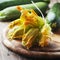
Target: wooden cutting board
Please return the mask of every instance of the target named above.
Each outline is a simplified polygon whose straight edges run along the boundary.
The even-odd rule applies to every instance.
[[[43,48],[35,46],[36,47],[33,47],[29,50],[28,50],[22,46],[21,41],[17,40],[11,40],[13,41],[8,40],[7,35],[6,37],[7,32],[7,28],[6,28],[3,33],[3,40],[4,38],[3,43],[4,45],[11,50],[19,54],[20,54],[30,57],[52,57],[50,58],[55,57],[60,57],[60,35],[54,34],[52,34],[52,39],[53,40],[49,41],[49,46]]]

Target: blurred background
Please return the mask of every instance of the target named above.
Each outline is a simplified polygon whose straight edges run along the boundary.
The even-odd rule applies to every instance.
[[[2,36],[3,35],[3,30],[4,30],[4,28],[6,28],[11,21],[11,18],[13,20],[20,17],[20,14],[19,13],[21,13],[14,8],[9,8],[10,5],[11,7],[16,5],[20,5],[20,4],[24,5],[24,2],[23,1],[24,1],[26,2],[29,3],[29,2],[26,1],[30,1],[30,0],[0,0],[0,21],[6,21],[6,22],[0,22],[0,35]],[[2,37],[0,38],[0,60],[31,60],[31,59],[20,56],[18,54],[16,54],[7,49],[1,42],[4,39]],[[54,13],[56,16],[55,18],[53,18],[53,22],[50,22],[50,24],[54,25],[54,27],[52,27],[53,30],[55,30],[55,28],[57,28],[58,27],[60,29],[60,4],[57,4],[58,5],[58,7],[54,6],[56,8],[56,10],[52,8],[53,10],[52,13]],[[41,4],[42,6],[38,5],[38,7],[40,7],[41,10],[42,10],[43,13],[45,14],[47,8],[50,10],[51,7],[55,4],[55,3],[60,2],[60,0],[32,0],[36,2],[36,1],[39,1],[40,2],[40,1],[44,1],[43,4]],[[17,3],[15,2],[14,5],[13,2],[8,2],[8,1],[22,1],[22,3],[19,2]],[[50,14],[48,19],[49,19],[49,21],[50,21],[50,18],[52,18],[51,16],[54,14]],[[48,16],[49,13],[45,15],[45,17]],[[54,25],[55,23],[57,23],[57,26]],[[28,8],[31,8],[31,7],[27,6]],[[7,22],[7,21],[10,21],[10,22]],[[26,6],[27,4],[25,4]],[[5,8],[7,8],[6,10]],[[54,13],[55,11],[56,13]],[[46,4],[46,3],[48,3]],[[15,13],[15,12],[17,12]],[[38,12],[38,13],[40,13]],[[58,20],[56,21],[56,20]],[[46,1],[46,2],[45,1]],[[7,3],[6,2],[7,2]],[[31,2],[30,2],[31,3]],[[44,4],[45,4],[45,5]],[[25,7],[25,6],[24,6]],[[49,6],[49,7],[48,6]],[[33,8],[33,7],[32,7]],[[36,9],[36,8],[35,8]],[[45,9],[46,8],[46,9]],[[45,10],[44,10],[45,9]],[[58,13],[58,14],[57,13]],[[19,15],[18,15],[19,14]],[[53,16],[54,17],[54,16]],[[57,17],[58,16],[58,17]],[[60,31],[60,30],[59,30]],[[33,59],[32,60],[33,60]]]

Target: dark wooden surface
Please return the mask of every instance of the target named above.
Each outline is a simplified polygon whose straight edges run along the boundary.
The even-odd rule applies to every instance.
[[[3,42],[3,37],[2,33],[3,35],[3,30],[7,27],[9,23],[5,22],[0,22],[0,60],[41,60],[45,59],[43,60],[47,59],[48,60],[47,58],[34,58],[28,57],[21,55],[19,55],[11,51],[3,45],[2,40]]]
[[[3,38],[2,35],[4,28],[9,24],[5,22],[4,23],[0,22],[0,60],[33,60],[33,59],[20,55],[17,54],[7,49],[2,43]]]
[[[3,30],[7,27],[9,23],[5,22],[0,22],[0,60],[44,60],[42,59],[47,60],[49,59],[50,60],[52,59],[51,57],[51,59],[47,57],[48,58],[33,58],[29,57],[31,58],[21,55],[19,55],[11,51],[3,45],[2,40],[3,42],[3,37],[2,33],[3,35]],[[55,59],[57,58],[53,58],[54,59]]]
[[[43,60],[47,59],[48,60],[47,58],[32,58],[34,57],[30,58],[32,57],[27,57],[22,55],[18,55],[18,54],[11,51],[3,45],[2,40],[3,42],[3,30],[7,27],[9,23],[7,22],[0,22],[0,60],[41,60],[45,59]]]

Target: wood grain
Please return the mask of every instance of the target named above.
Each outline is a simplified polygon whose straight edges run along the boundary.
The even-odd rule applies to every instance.
[[[53,39],[47,42],[50,44],[48,46],[43,48],[41,47],[36,46],[32,47],[28,50],[22,46],[21,41],[19,40],[11,40],[11,41],[6,37],[8,36],[6,36],[8,31],[7,28],[6,28],[3,33],[3,39],[4,37],[3,41],[4,45],[8,48],[14,52],[19,53],[17,54],[22,54],[28,57],[47,57],[48,55],[49,59],[51,57],[52,58],[56,57],[60,57],[60,40],[59,42],[60,38],[60,35],[54,34],[52,34],[51,38]]]
[[[2,43],[3,38],[2,35],[3,31],[9,23],[5,22],[0,22],[0,60],[30,60],[30,59],[23,56],[17,54],[11,51],[5,47]]]
[[[34,60],[32,59],[36,60],[37,58],[32,58],[26,57],[22,55],[19,55],[11,51],[5,47],[2,43],[3,38],[2,33],[3,35],[3,30],[6,28],[9,23],[5,22],[6,23],[0,22],[0,60],[8,60],[6,59],[11,60]],[[43,59],[45,58],[38,58],[38,59],[38,60]],[[59,52],[58,53],[59,55]],[[48,58],[48,57],[47,56],[47,58]],[[52,58],[51,57],[51,59],[52,59]]]
[[[49,59],[47,58],[31,58],[21,55],[19,55],[11,51],[5,47],[2,43],[3,38],[2,33],[3,35],[3,30],[7,27],[10,22],[0,22],[0,60],[38,60],[42,59],[40,60],[45,59]]]

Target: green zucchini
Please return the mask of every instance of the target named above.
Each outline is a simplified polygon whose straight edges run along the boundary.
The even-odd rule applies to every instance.
[[[20,17],[20,14],[21,12],[17,10],[16,6],[12,6],[12,7],[5,8],[4,10],[0,11],[0,21],[10,21],[16,19]],[[41,10],[44,15],[48,7],[48,3],[42,2],[38,2],[36,3],[35,3]],[[33,4],[27,4],[25,5],[19,5],[22,6],[24,8],[30,9],[34,9],[37,14],[40,15],[40,13],[39,12]]]
[[[0,10],[1,10],[7,7],[18,5],[31,3],[31,0],[6,0],[2,2],[0,2]],[[32,0],[35,2],[45,2],[49,3],[51,1],[49,0]],[[2,7],[2,8],[1,9],[1,7]]]
[[[48,22],[52,28],[53,31],[58,31],[56,30],[60,29],[60,3],[57,3],[53,5],[53,6],[49,11],[46,18]]]

